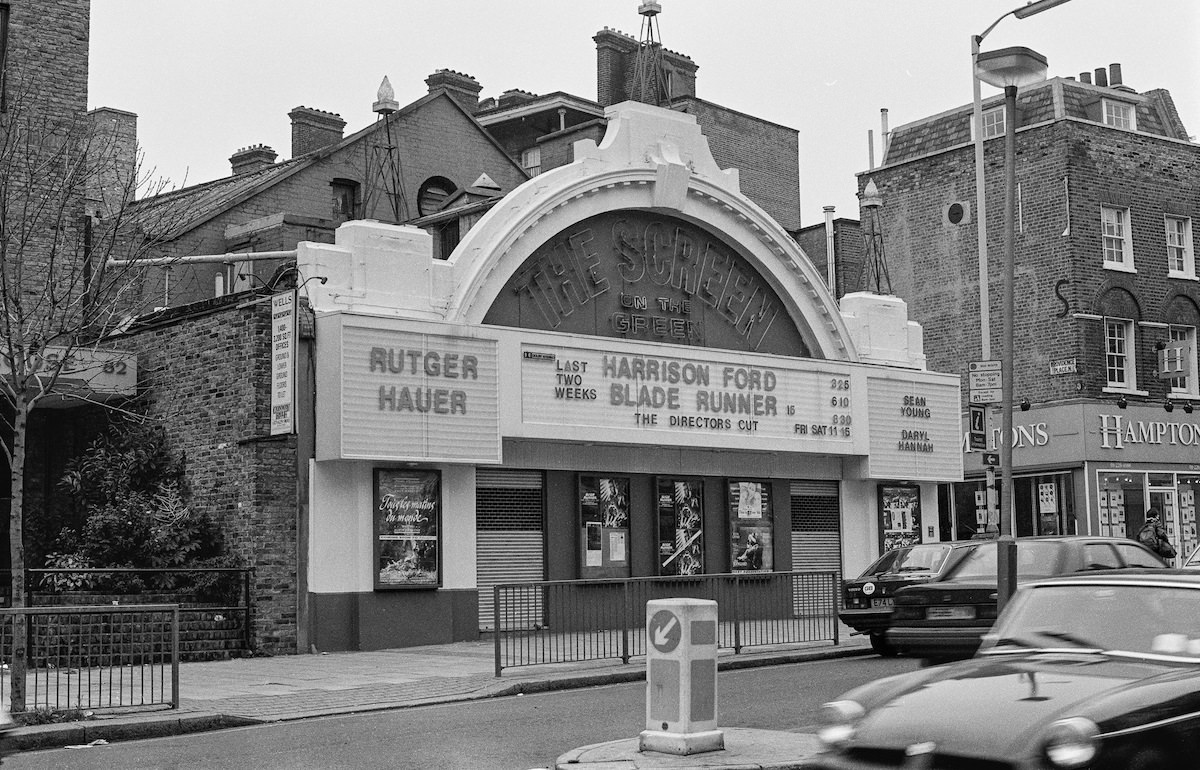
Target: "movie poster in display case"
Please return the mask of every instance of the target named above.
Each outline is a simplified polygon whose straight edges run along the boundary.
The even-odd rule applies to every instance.
[[[578,498],[582,547],[580,577],[586,579],[630,577],[629,553],[630,479],[623,477],[606,477],[581,474],[578,479]]]
[[[688,480],[659,478],[656,482],[656,493],[659,539],[659,575],[697,575],[704,573],[703,504],[703,489],[701,480]]]
[[[921,542],[921,524],[920,491],[917,485],[878,485],[880,529],[883,541],[882,546],[883,551],[917,544]]]
[[[733,572],[768,572],[773,570],[773,512],[770,485],[764,482],[748,480],[728,480],[727,485],[730,527],[731,563]]]
[[[375,590],[424,588],[438,588],[441,583],[440,547],[441,477],[439,471],[427,470],[376,468],[374,472],[373,517],[375,566],[374,584]]]

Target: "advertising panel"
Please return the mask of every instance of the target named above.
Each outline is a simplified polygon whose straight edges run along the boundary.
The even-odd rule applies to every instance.
[[[704,572],[703,509],[703,492],[701,480],[661,479],[656,482],[656,489],[659,541],[659,575],[698,575]]]
[[[270,434],[275,435],[292,433],[295,429],[295,394],[296,294],[295,289],[271,297],[272,321],[271,354],[271,403]]]
[[[731,561],[732,572],[746,572],[773,571],[773,509],[769,484],[760,481],[740,480],[729,480],[727,485],[730,526]]]
[[[375,586],[376,590],[407,588],[437,588],[441,582],[440,552],[441,480],[439,471],[377,468],[374,473]]]
[[[603,477],[581,474],[578,481],[579,508],[582,531],[583,554],[581,564],[581,578],[590,579],[630,576],[629,543],[630,499],[630,479],[622,477]]]
[[[894,548],[910,546],[921,542],[921,513],[919,488],[914,485],[879,485],[880,530],[883,540],[882,549],[886,551]]]

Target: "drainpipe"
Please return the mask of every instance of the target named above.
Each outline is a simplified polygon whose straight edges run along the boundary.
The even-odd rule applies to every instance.
[[[831,293],[837,298],[836,273],[834,246],[834,229],[833,220],[835,207],[831,205],[823,206],[825,218],[826,251],[827,273],[827,282]]]

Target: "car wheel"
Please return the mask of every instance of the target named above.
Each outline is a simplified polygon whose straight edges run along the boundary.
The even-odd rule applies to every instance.
[[[1170,770],[1178,765],[1170,760],[1168,756],[1157,748],[1149,747],[1138,750],[1130,759],[1126,766],[1127,770]]]
[[[883,657],[894,657],[898,654],[896,649],[887,641],[883,633],[873,633],[869,636],[872,650]]]

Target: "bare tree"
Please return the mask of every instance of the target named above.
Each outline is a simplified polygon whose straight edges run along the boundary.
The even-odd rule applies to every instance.
[[[156,194],[163,183],[150,184],[136,159],[136,149],[121,149],[113,132],[84,113],[64,120],[51,118],[11,82],[5,111],[0,114],[0,302],[0,440],[12,483],[9,513],[12,607],[26,607],[25,510],[26,451],[32,409],[52,399],[105,404],[107,408],[122,409],[121,403],[104,399],[105,384],[129,364],[130,357],[112,349],[109,339],[145,309],[142,289],[147,268],[140,263],[156,245],[150,233],[161,231],[138,219],[129,205],[137,192]],[[26,625],[18,621],[13,627],[11,710],[25,710]],[[170,216],[160,208],[155,217]]]

